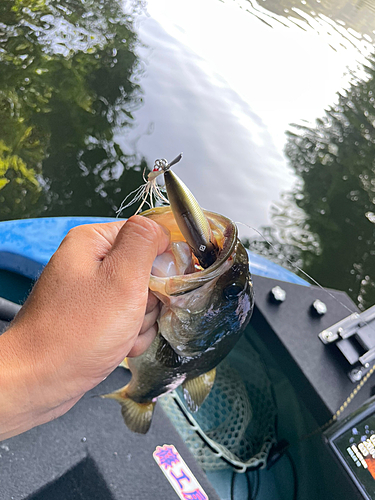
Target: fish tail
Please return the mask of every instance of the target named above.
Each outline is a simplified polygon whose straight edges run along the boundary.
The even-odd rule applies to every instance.
[[[150,428],[155,406],[155,402],[139,403],[132,400],[129,396],[127,390],[128,386],[124,387],[107,395],[102,395],[103,398],[108,398],[113,399],[119,402],[121,406],[121,412],[126,425],[131,431],[142,434],[146,434]]]

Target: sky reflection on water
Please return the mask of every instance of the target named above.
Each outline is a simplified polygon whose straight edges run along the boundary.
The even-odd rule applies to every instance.
[[[139,32],[141,39],[149,48],[140,52],[141,59],[145,61],[145,77],[142,81],[144,104],[135,114],[137,124],[152,124],[152,134],[140,136],[137,146],[150,163],[158,156],[171,157],[181,150],[185,152],[185,162],[179,166],[178,173],[192,189],[201,203],[211,210],[225,210],[228,216],[257,227],[270,223],[270,206],[295,184],[296,178],[284,154],[287,130],[290,123],[305,121],[313,122],[336,97],[335,93],[349,83],[348,65],[353,71],[369,52],[369,42],[365,40],[358,41],[349,34],[345,38],[328,23],[320,22],[321,32],[313,28],[304,31],[294,22],[257,6],[257,11],[247,2],[241,2],[250,12],[242,11],[234,1],[224,3],[213,0],[185,2],[168,0],[151,1],[146,8],[151,16],[140,21]],[[267,12],[267,19],[272,28],[259,20],[260,11]],[[328,43],[328,32],[332,32],[330,42],[337,47],[335,52]],[[250,235],[250,231],[241,229],[244,235]]]
[[[293,179],[291,173],[283,174],[284,159],[273,143],[272,138],[262,120],[240,96],[218,75],[212,73],[203,59],[163,30],[161,26],[152,18],[142,22],[140,33],[142,41],[152,48],[152,55],[147,48],[147,65],[145,77],[142,81],[144,105],[134,113],[137,125],[123,141],[124,145],[135,137],[139,137],[136,146],[151,166],[155,158],[164,157],[171,159],[182,150],[185,158],[175,170],[192,190],[197,199],[205,208],[224,213],[235,220],[243,220],[258,226],[266,221],[270,201],[278,197],[280,189],[286,189],[292,185]],[[152,133],[142,135],[141,126],[148,130],[152,127]],[[117,138],[122,145],[121,137]]]
[[[314,136],[315,122],[340,101],[340,95],[369,79],[365,66],[372,49],[371,26],[375,27],[375,20],[370,4],[364,4],[362,9],[342,2],[331,3],[329,7],[315,3],[315,13],[306,2],[281,2],[285,6],[282,13],[276,8],[273,14],[262,7],[276,6],[273,2],[265,2],[244,12],[248,2],[236,3],[196,2],[188,8],[180,2],[165,1],[160,3],[150,2],[148,9],[152,16],[139,32],[151,34],[156,19],[171,36],[167,46],[177,47],[180,42],[179,54],[187,54],[188,50],[200,58],[200,67],[213,86],[220,87],[222,105],[234,109],[238,101],[242,102],[240,109],[247,134],[244,138],[249,148],[242,147],[241,141],[230,141],[238,154],[220,155],[221,151],[232,152],[230,147],[222,138],[214,152],[210,147],[202,156],[209,177],[215,164],[215,189],[213,193],[205,191],[206,182],[195,187],[196,167],[195,160],[179,173],[209,209],[218,210],[214,203],[219,202],[226,206],[226,213],[233,218],[259,228],[278,246],[270,252],[265,244],[258,244],[256,248],[285,265],[290,257],[325,285],[347,290],[363,308],[375,301],[373,254],[373,222],[366,220],[365,214],[372,213],[366,200],[368,195],[354,197],[345,189],[350,183],[340,184],[340,177],[351,177],[355,186],[362,189],[358,183],[365,167],[355,160],[356,143],[347,147],[353,152],[351,173],[341,154],[333,168],[318,152],[313,162],[309,164],[309,152],[288,133],[298,131],[303,136],[309,136],[316,149],[331,151],[337,148],[334,137],[328,137],[320,128]],[[148,68],[150,87],[158,71],[164,76],[157,43],[151,43],[154,49]],[[145,106],[138,112],[146,114],[149,99],[153,105],[153,91],[145,85]],[[195,102],[199,101],[202,85],[193,88],[191,73],[185,93],[196,91]],[[146,141],[142,143],[144,152],[156,151],[158,142]],[[169,90],[172,97],[184,88],[184,79]],[[176,118],[170,116],[167,109],[168,124],[175,123],[174,130],[179,130]],[[230,120],[225,120],[228,130],[236,130]],[[334,198],[329,193],[335,189],[342,192]],[[339,141],[352,140],[343,133]],[[252,233],[241,228],[242,236]],[[358,205],[354,206],[346,203],[347,198]],[[245,151],[244,160],[235,161]],[[328,173],[335,167],[336,177]],[[299,155],[291,152],[299,147]],[[345,106],[337,112],[345,113]]]

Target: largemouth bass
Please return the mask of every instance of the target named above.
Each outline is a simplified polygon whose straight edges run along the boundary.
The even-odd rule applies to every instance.
[[[140,214],[166,227],[171,233],[171,243],[167,251],[155,260],[150,279],[149,288],[163,303],[158,319],[158,334],[146,352],[137,358],[127,358],[127,363],[132,375],[131,381],[125,387],[105,396],[117,400],[120,404],[125,423],[132,431],[144,434],[149,429],[157,399],[167,393],[182,385],[184,396],[191,411],[196,411],[208,395],[215,381],[215,368],[236,344],[249,321],[253,310],[253,290],[249,268],[248,255],[238,238],[236,224],[222,215],[202,210],[189,190],[171,170],[164,173],[170,206],[151,209]]]

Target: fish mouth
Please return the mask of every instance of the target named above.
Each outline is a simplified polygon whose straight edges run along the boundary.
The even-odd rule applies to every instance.
[[[218,277],[233,265],[237,241],[237,228],[235,224],[225,217],[202,209],[191,192],[178,176],[168,168],[164,172],[165,185],[167,192],[170,207],[162,207],[151,209],[142,213],[142,215],[151,218],[168,229],[171,234],[171,243],[185,241],[188,245],[195,259],[194,273],[186,270],[187,274],[164,277],[157,277],[151,274],[150,289],[169,295],[180,295],[202,286]]]
[[[218,252],[216,260],[208,268],[199,270],[188,274],[165,277],[160,277],[151,275],[150,282],[150,289],[164,295],[175,296],[183,294],[196,289],[210,282],[219,277],[233,265],[238,243],[238,235],[237,226],[229,219],[222,215],[202,209],[218,246]],[[180,230],[170,206],[149,209],[141,214],[141,215],[151,219],[168,229],[170,233],[172,242],[186,241],[185,237]]]

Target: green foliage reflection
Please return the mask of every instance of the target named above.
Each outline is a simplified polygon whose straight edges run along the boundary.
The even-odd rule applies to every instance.
[[[137,81],[141,73],[135,50],[139,42],[133,30],[134,18],[141,7],[139,1],[126,6],[126,13],[116,0],[95,1],[65,0],[57,1],[35,0],[0,0],[0,219],[47,215],[112,215],[124,196],[141,182],[141,162],[123,152],[113,137],[117,131],[123,133],[133,124],[132,111],[141,104],[141,90]]]
[[[275,229],[268,229],[268,237],[277,242],[277,250],[287,256],[292,254],[293,260],[298,260],[299,265],[323,285],[348,291],[361,308],[365,308],[375,303],[375,56],[369,59],[364,80],[354,79],[348,90],[338,94],[338,103],[329,108],[322,119],[317,120],[315,128],[295,125],[288,135],[286,152],[292,166],[302,181],[293,194],[274,214]],[[293,205],[304,212],[304,217],[294,218],[290,210]]]

